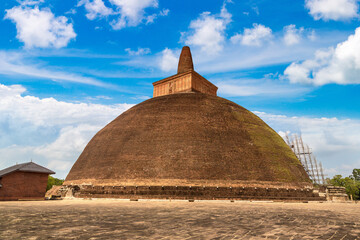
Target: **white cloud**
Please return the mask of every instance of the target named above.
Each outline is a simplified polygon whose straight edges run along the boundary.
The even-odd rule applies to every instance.
[[[285,44],[289,46],[294,45],[300,43],[302,36],[301,36],[304,31],[304,28],[302,27],[298,29],[297,29],[295,25],[291,24],[292,25],[285,26],[284,29],[285,33],[284,36],[284,40]]]
[[[168,15],[170,11],[169,9],[165,9],[161,10],[162,11],[158,14],[161,16],[168,16]]]
[[[151,50],[148,48],[143,48],[137,47],[139,48],[135,51],[136,50],[131,50],[131,48],[126,48],[125,50],[130,56],[134,56],[145,55],[151,53]]]
[[[173,50],[167,48],[162,51],[161,56],[159,61],[159,65],[161,70],[166,72],[173,71],[177,69],[178,59],[178,57],[174,54]]]
[[[266,79],[248,79],[228,80],[224,81],[222,78],[221,80],[211,79],[210,81],[215,83],[216,86],[218,86],[218,94],[222,96],[236,97],[249,96],[270,96],[273,98],[278,98],[302,96],[304,93],[309,92],[310,89],[303,86],[296,86],[286,83],[282,83],[277,80],[277,81]]]
[[[111,22],[113,29],[118,30],[129,26],[132,27],[139,25],[145,18],[145,9],[150,8],[157,8],[158,6],[158,1],[156,0],[134,0],[130,1],[126,0],[110,0],[111,3],[117,7],[117,11],[119,12],[120,16],[118,19]]]
[[[157,9],[159,4],[157,0],[107,0],[109,1],[101,0],[80,0],[77,6],[84,6],[87,12],[86,17],[90,20],[92,20],[106,17],[110,24],[114,30],[119,30],[128,27],[134,27],[140,25],[141,23],[150,24],[154,22],[158,17],[163,16],[167,16],[169,13],[169,9],[163,9],[155,13],[150,13],[149,9]],[[108,6],[104,5],[109,2]]]
[[[309,13],[316,21],[321,19],[326,21],[329,20],[347,20],[358,16],[358,5],[357,0],[306,0],[306,8],[309,9]]]
[[[46,0],[22,0],[18,1],[20,4],[26,6],[24,5],[30,6],[34,5],[38,5],[44,2]]]
[[[65,14],[74,15],[78,12],[77,11],[75,8],[73,8],[71,9],[66,12],[65,13]]]
[[[34,154],[42,156],[46,156],[50,161],[48,166],[52,165],[59,162],[63,164],[56,166],[58,165],[52,167],[61,170],[65,170],[70,168],[74,162],[74,154],[79,154],[84,148],[95,133],[100,130],[102,126],[83,123],[75,126],[65,126],[59,130],[58,137],[55,141],[38,146],[33,147]],[[104,125],[108,122],[104,122]]]
[[[0,84],[0,156],[7,156],[0,163],[0,169],[7,167],[18,162],[23,162],[32,160],[49,167],[57,172],[59,177],[65,177],[70,168],[92,136],[110,121],[127,109],[133,105],[121,104],[107,106],[98,104],[72,103],[64,102],[51,98],[46,98],[42,99],[32,96],[23,96],[26,90],[24,87],[18,85],[8,86]]]
[[[310,39],[311,41],[315,41],[317,38],[315,30],[312,30],[308,33],[307,38]]]
[[[155,19],[156,19],[160,16],[166,16],[168,15],[170,10],[168,9],[164,9],[158,13],[155,13],[146,17],[146,24],[149,24],[154,23]]]
[[[4,85],[0,84],[0,96],[3,98],[11,97],[15,96],[19,96],[27,90],[22,86],[20,85],[12,85],[8,87]]]
[[[110,100],[114,98],[106,96],[100,95],[98,96],[90,97],[86,97],[85,99],[90,101],[105,100]]]
[[[38,47],[47,48],[51,47],[58,48],[67,46],[71,39],[75,39],[76,35],[74,31],[72,23],[68,23],[68,19],[63,16],[55,17],[49,8],[45,8],[40,10],[37,5],[33,8],[26,6],[19,6],[6,10],[5,19],[10,19],[16,24],[17,32],[17,37],[19,41],[24,42],[26,48]]]
[[[252,10],[257,14],[255,15],[259,15],[260,14],[259,9],[256,5],[255,7],[252,7]]]
[[[202,74],[237,71],[245,69],[253,68],[272,65],[287,64],[290,62],[301,61],[312,57],[315,51],[320,47],[329,47],[347,38],[349,33],[344,31],[338,32],[323,32],[319,33],[322,37],[310,39],[307,35],[312,33],[311,29],[305,29],[302,40],[296,47],[287,47],[284,43],[282,34],[274,33],[274,37],[271,41],[271,44],[265,44],[259,47],[250,47],[239,44],[239,45],[232,44],[229,40],[224,43],[223,50],[214,55],[210,55],[199,47],[191,46],[191,49],[196,70]],[[138,69],[141,68],[147,71],[156,68],[160,68],[160,64],[159,55],[163,56],[162,52],[154,54],[150,54],[146,56],[141,56],[123,60],[116,64],[134,67]],[[104,75],[108,76],[110,74],[104,72],[103,75],[96,75],[101,77]],[[166,77],[158,73],[157,77]],[[172,69],[176,69],[176,64],[174,64]],[[133,73],[143,76],[143,73]],[[179,59],[176,53],[175,58]],[[154,71],[150,73],[156,75]],[[177,49],[170,49],[174,51]]]
[[[326,50],[318,50],[315,54],[315,58],[298,63],[294,62],[284,71],[284,75],[293,83],[311,83],[317,85],[322,85],[331,83],[344,84],[360,84],[360,28],[357,28],[354,35],[350,35],[347,40],[337,45],[336,48],[330,48]]]
[[[284,27],[284,35],[283,40],[285,44],[285,45],[290,46],[295,45],[301,43],[302,40],[305,40],[305,38],[309,39],[311,41],[315,41],[316,39],[316,35],[315,30],[309,29],[305,29],[304,27],[296,28],[296,26],[292,24],[289,25]]]
[[[80,0],[77,6],[79,6],[77,7],[84,5],[87,12],[86,16],[89,20],[93,20],[97,18],[105,17],[110,15],[114,13],[113,12],[111,8],[106,7],[103,1],[101,0],[92,0],[94,1],[88,0]]]
[[[254,23],[252,28],[245,28],[243,34],[236,34],[230,38],[231,42],[235,44],[237,43],[241,43],[242,45],[251,46],[260,46],[266,41],[270,40],[272,36],[272,31],[270,28],[266,27],[263,25]]]
[[[109,84],[104,83],[96,79],[89,77],[85,77],[77,74],[66,72],[62,72],[58,70],[52,70],[48,67],[40,67],[39,64],[35,65],[27,63],[21,54],[0,51],[0,74],[6,75],[25,76],[56,81],[66,81],[79,83],[86,84],[103,87],[109,87],[114,88],[114,86]]]
[[[360,120],[350,119],[341,120],[336,118],[320,118],[298,117],[292,117],[281,115],[275,115],[262,112],[254,112],[273,128],[277,131],[297,133],[302,135],[304,141],[313,151],[318,160],[320,160],[326,169],[328,174],[342,174],[346,176],[350,175],[353,168],[360,166],[360,140],[358,136],[360,135]],[[337,169],[334,173],[333,169]]]
[[[222,50],[225,40],[225,30],[227,26],[231,21],[231,14],[227,11],[225,3],[222,7],[220,14],[213,15],[209,12],[204,12],[196,19],[191,22],[189,27],[191,30],[187,33],[184,34],[185,42],[187,45],[191,45],[200,47],[202,51],[211,54],[216,54]]]

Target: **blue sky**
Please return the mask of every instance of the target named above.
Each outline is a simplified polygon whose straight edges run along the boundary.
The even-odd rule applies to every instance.
[[[177,62],[182,46],[187,45],[191,47],[196,70],[219,87],[219,96],[229,99],[256,113],[280,134],[286,132],[302,134],[304,140],[323,164],[329,177],[335,174],[349,175],[352,169],[360,166],[360,77],[360,51],[359,0],[277,0],[273,1],[257,0],[208,1],[198,0],[81,0],[77,1],[63,0],[0,1],[0,155],[0,168],[5,168],[17,162],[25,162],[31,159],[56,171],[58,177],[65,177],[86,144],[97,131],[128,108],[151,97],[153,82],[176,73]]]

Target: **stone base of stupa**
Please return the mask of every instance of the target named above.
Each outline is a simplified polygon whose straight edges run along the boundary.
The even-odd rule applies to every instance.
[[[271,184],[266,186],[247,184],[243,186],[187,186],[183,185],[175,186],[147,186],[125,185],[120,186],[83,184],[85,185],[64,185],[62,188],[62,193],[58,193],[64,197],[87,198],[106,198],[129,199],[168,199],[191,200],[258,200],[281,201],[326,201],[326,198],[319,196],[319,193],[309,186],[295,186],[282,184],[282,185]]]

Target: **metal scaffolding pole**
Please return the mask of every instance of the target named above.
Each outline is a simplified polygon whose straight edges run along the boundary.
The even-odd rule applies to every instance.
[[[300,138],[297,134],[288,135],[290,134],[286,133],[284,139],[285,141],[294,153],[304,168],[304,169],[309,176],[310,179],[316,184],[326,184],[326,183],[321,162],[317,161],[316,157],[312,154],[311,150],[308,145],[304,144],[301,136],[300,134]]]
[[[313,176],[313,180],[316,185],[318,183],[316,177],[315,171],[314,170],[314,166],[311,156],[310,150],[308,146],[309,145],[306,145],[306,149],[307,153],[306,151],[305,156],[307,155],[308,158],[310,163],[312,176]],[[302,138],[301,140],[302,144],[303,144]]]
[[[320,174],[319,171],[319,167],[315,156],[314,159],[313,158],[316,167],[315,171],[316,170],[318,184],[321,184]]]
[[[301,137],[297,137],[297,136],[296,134],[296,139],[298,147],[299,155],[302,155],[304,160],[305,165],[308,175],[312,175],[311,174],[311,169],[309,167],[309,163],[308,165],[307,159],[305,155],[305,149],[303,144],[302,139]],[[302,149],[302,152],[300,152],[300,145]],[[312,176],[308,176],[310,177]]]
[[[325,180],[324,174],[323,171],[322,163],[320,161],[319,166],[320,164],[320,170],[323,183],[325,186],[327,184]]]

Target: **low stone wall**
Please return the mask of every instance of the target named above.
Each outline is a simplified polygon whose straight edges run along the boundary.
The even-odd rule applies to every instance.
[[[331,186],[327,186],[326,190],[327,194],[327,200],[337,202],[344,202],[349,201],[349,198],[347,194],[346,193],[345,187]]]
[[[175,186],[104,186],[82,185],[71,185],[67,186],[64,186],[61,194],[63,197],[67,196],[71,196],[79,198],[112,198],[135,199],[159,199],[210,200],[222,200],[227,199],[232,200],[262,200],[285,201],[326,201],[326,197],[321,197],[311,189],[270,188],[244,187],[205,187]]]

